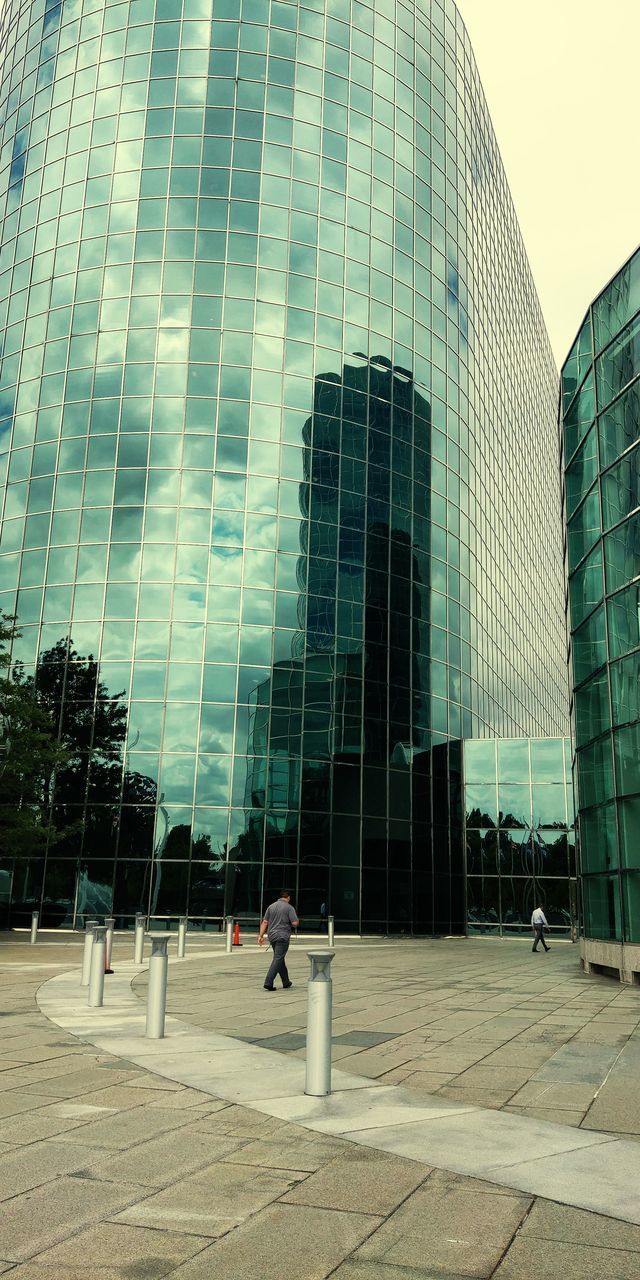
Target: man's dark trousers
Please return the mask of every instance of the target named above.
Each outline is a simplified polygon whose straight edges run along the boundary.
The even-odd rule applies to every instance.
[[[273,987],[276,976],[280,975],[284,987],[289,985],[290,981],[285,961],[285,957],[290,944],[290,939],[277,939],[272,942],[273,952],[273,960],[264,981],[265,988]]]
[[[544,940],[544,925],[535,925],[535,936],[534,943],[532,947],[532,951],[537,951],[538,943],[541,941],[545,951],[549,950]]]

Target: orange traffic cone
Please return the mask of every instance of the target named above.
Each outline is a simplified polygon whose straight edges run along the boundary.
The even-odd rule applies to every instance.
[[[243,945],[240,941],[240,933],[239,924],[237,921],[235,924],[233,936],[233,946],[238,947]]]

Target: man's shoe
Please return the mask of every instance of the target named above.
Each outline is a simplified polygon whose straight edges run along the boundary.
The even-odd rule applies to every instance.
[[[283,987],[284,989],[288,989],[292,987],[294,983],[290,982],[286,982],[288,983],[283,983]]]
[[[275,986],[270,986],[264,985],[263,988],[265,991],[272,992],[275,990]]]

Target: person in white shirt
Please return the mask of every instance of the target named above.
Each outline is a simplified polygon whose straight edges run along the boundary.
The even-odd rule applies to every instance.
[[[532,913],[531,924],[534,934],[534,942],[532,948],[532,952],[537,952],[539,942],[542,942],[545,952],[550,949],[547,945],[544,938],[544,928],[548,927],[548,923],[541,907],[538,906]]]

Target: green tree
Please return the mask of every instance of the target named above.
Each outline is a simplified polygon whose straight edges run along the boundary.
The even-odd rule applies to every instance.
[[[39,704],[33,679],[25,678],[21,670],[10,672],[10,652],[13,639],[19,634],[14,619],[0,613],[0,847],[6,856],[34,854],[43,851],[47,844],[60,838],[51,820],[51,804],[56,774],[68,766],[69,752],[58,736],[47,709]]]

